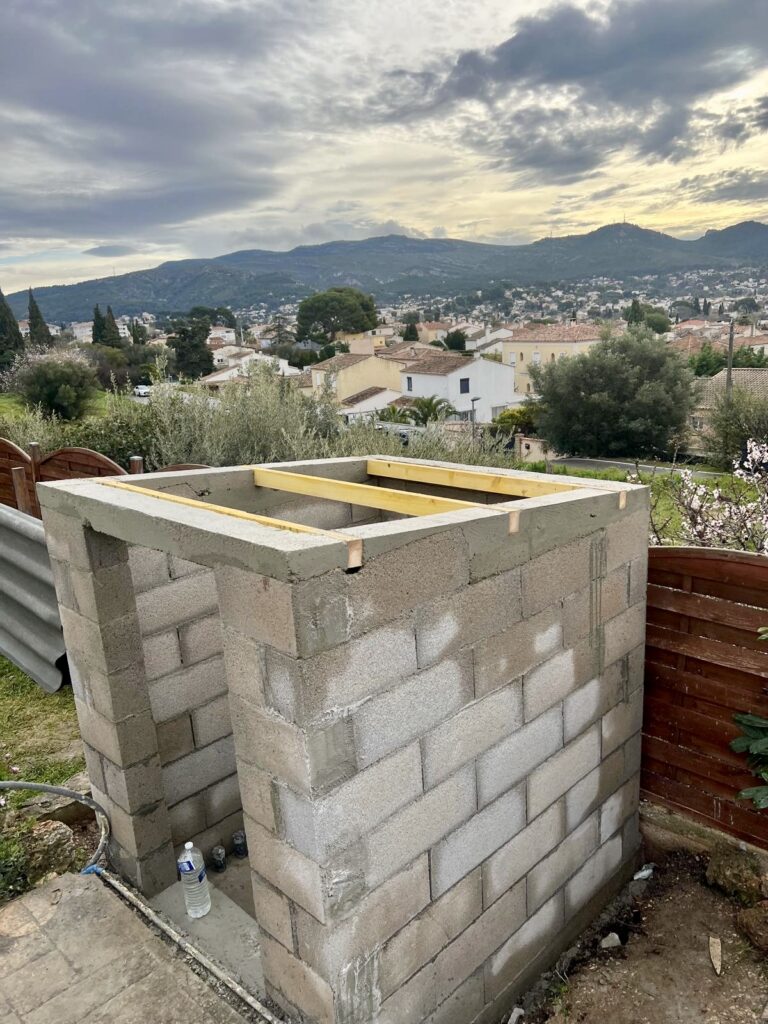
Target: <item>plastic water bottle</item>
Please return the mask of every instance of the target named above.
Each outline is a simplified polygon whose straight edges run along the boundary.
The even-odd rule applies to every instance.
[[[177,864],[183,891],[187,915],[191,918],[200,918],[206,915],[211,909],[211,901],[204,859],[201,851],[194,846],[192,842],[187,842],[182,853],[177,860]]]

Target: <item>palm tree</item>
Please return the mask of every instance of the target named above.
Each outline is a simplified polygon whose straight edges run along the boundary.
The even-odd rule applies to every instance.
[[[400,406],[389,405],[378,413],[377,418],[379,421],[403,424],[410,424],[411,420],[409,414],[409,410]]]
[[[411,421],[417,426],[425,426],[430,422],[443,419],[455,414],[456,410],[446,399],[435,396],[414,398],[411,406],[408,411]]]

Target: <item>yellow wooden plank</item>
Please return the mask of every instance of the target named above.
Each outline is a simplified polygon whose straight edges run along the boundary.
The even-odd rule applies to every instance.
[[[367,475],[418,483],[462,489],[512,497],[535,497],[560,493],[576,489],[584,485],[557,481],[510,477],[487,470],[469,470],[462,468],[449,468],[407,463],[394,460],[370,459],[367,463]]]
[[[100,479],[98,483],[145,496],[191,507],[213,512],[246,521],[253,522],[266,527],[302,534],[310,534],[345,543],[349,549],[348,568],[356,568],[362,566],[362,539],[352,538],[341,533],[276,519],[241,510],[218,505],[200,500],[158,491],[112,479]]]
[[[254,468],[254,483],[259,486],[341,502],[414,516],[422,516],[478,507],[477,503],[445,498],[316,476],[269,469]]]

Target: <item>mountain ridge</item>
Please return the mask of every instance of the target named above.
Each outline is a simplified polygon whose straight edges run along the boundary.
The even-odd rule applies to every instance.
[[[406,294],[425,295],[478,289],[503,281],[514,286],[598,276],[621,277],[709,268],[726,270],[749,265],[768,265],[768,225],[752,220],[705,232],[699,239],[684,239],[629,223],[606,224],[587,233],[541,238],[533,242],[514,245],[491,244],[453,239],[423,239],[393,234],[360,240],[340,240],[300,246],[288,251],[244,249],[214,257],[167,261],[153,268],[66,285],[35,288],[35,295],[49,321],[90,319],[94,304],[111,305],[116,315],[180,311],[197,304],[242,308],[262,302],[277,303],[298,300],[310,292],[336,285],[354,285],[374,294],[380,302]],[[7,296],[16,315],[25,315],[27,290]]]

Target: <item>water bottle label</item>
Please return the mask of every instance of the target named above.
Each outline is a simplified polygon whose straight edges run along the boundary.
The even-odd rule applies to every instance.
[[[205,879],[206,875],[206,870],[205,866],[203,866],[198,876],[198,881],[201,882]]]
[[[194,864],[190,861],[187,861],[178,863],[179,871],[183,873],[187,873],[194,872],[195,868]]]

